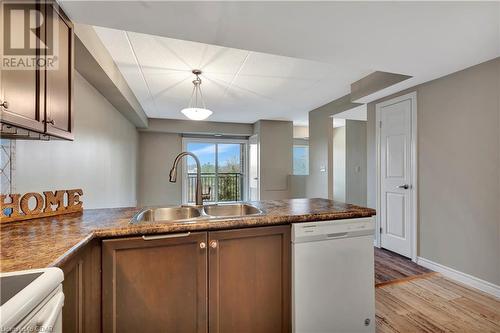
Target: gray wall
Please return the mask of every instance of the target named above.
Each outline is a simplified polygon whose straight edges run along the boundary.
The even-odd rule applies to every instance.
[[[293,175],[293,174],[289,176],[289,198],[307,198],[307,180],[310,175]],[[293,145],[304,145],[309,146],[309,130],[307,126],[293,126]],[[292,174],[293,172],[293,160],[292,162]],[[292,152],[292,160],[293,158],[293,150]]]
[[[39,192],[48,190],[82,188],[84,193],[83,200],[85,208],[98,208],[136,206],[136,187],[138,134],[134,126],[79,74],[75,73],[74,89],[75,137],[74,142],[64,141],[33,141],[17,140],[16,145],[16,162],[15,180],[16,192],[21,193],[32,191]]]
[[[346,202],[362,206],[366,206],[367,200],[367,174],[366,170],[367,166],[367,152],[366,121],[350,120],[346,120],[345,132],[346,150],[346,186]]]
[[[367,179],[366,176],[366,121],[346,120],[345,126],[333,128],[333,199],[337,201],[345,202],[362,206],[366,206],[366,193],[367,189],[366,184]]]
[[[310,147],[309,151],[310,161],[310,173],[307,182],[307,197],[333,198],[333,159],[332,138],[333,128],[331,116],[338,113],[351,109],[360,105],[351,101],[350,95],[346,95],[338,99],[309,112],[309,139]]]
[[[180,177],[176,183],[170,183],[168,178],[170,169],[177,154],[181,152],[182,148],[182,140],[181,135],[177,134],[163,133],[154,133],[140,132],[139,141],[139,165],[138,188],[138,202],[139,206],[169,205],[176,205],[181,204],[182,182]]]
[[[307,197],[306,189],[307,185],[307,180],[308,176],[306,175],[290,175],[289,178],[289,198],[303,198]]]
[[[138,202],[140,206],[167,205],[176,205],[182,202],[182,184],[180,179],[175,183],[169,183],[168,174],[172,163],[176,156],[182,149],[182,138],[181,134],[141,131],[139,142]],[[290,185],[289,177],[292,173],[292,159],[293,127],[292,122],[263,120],[255,123],[255,130],[259,135],[260,150],[261,200],[281,199],[289,197]],[[234,130],[241,132],[254,127],[253,125],[235,126],[229,123],[213,123],[212,128],[217,127],[224,134],[235,134]],[[174,130],[166,120],[156,124],[158,130]],[[181,128],[189,131],[185,124]],[[151,120],[150,124],[155,124],[155,120]],[[195,134],[201,134],[197,130]]]
[[[293,136],[293,123],[288,121],[260,120],[254,126],[255,133],[258,134],[260,159],[260,199],[264,200],[285,199],[290,197],[289,181],[289,177],[293,172],[292,158]]]
[[[156,119],[154,118],[149,120],[149,128],[140,130],[139,149],[138,201],[138,205],[143,206],[172,205],[178,205],[182,203],[182,182],[180,177],[176,183],[170,183],[168,179],[169,171],[175,158],[182,150],[182,134],[205,135],[221,134],[231,136],[250,136],[253,132],[253,124],[228,123],[216,122],[180,120],[166,119]]]
[[[418,231],[419,256],[491,282],[500,286],[500,96],[500,58],[493,60],[418,86],[387,98],[391,98],[412,91],[417,91],[418,155]],[[375,206],[375,104],[380,101],[368,104],[368,164],[369,206]]]
[[[195,134],[204,135],[219,134],[239,136],[251,136],[253,133],[253,124],[203,121],[182,120],[172,119],[163,119],[153,118],[149,120],[149,126],[145,129],[141,129],[141,131],[150,132],[173,133]]]
[[[77,23],[74,25],[75,37],[75,43],[74,47],[75,59],[75,69],[92,85],[119,111],[133,124],[138,127],[143,128],[148,126],[148,119],[141,105],[134,94],[105,46],[97,34],[92,26]]]
[[[311,198],[315,197],[322,198],[333,198],[333,186],[328,185],[333,182],[333,175],[329,176],[328,170],[329,168],[333,170],[332,165],[333,157],[330,153],[332,150],[332,142],[333,128],[331,119],[320,112],[309,112],[309,175],[306,188],[307,197]]]

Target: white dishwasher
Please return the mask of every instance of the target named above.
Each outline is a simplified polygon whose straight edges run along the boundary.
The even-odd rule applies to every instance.
[[[302,223],[292,224],[292,288],[293,332],[298,333],[356,333],[375,332],[375,299],[374,276],[374,251],[373,246],[374,218],[358,218],[354,219]]]

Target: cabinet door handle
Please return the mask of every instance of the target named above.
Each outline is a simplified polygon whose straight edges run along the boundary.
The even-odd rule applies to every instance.
[[[199,246],[201,249],[205,249],[206,247],[206,243],[204,242],[200,242]]]
[[[4,109],[8,109],[9,105],[10,104],[6,101],[3,101],[0,105],[0,107],[3,107]]]
[[[45,123],[55,125],[55,121],[52,119],[48,119],[50,120],[45,120]]]
[[[217,249],[217,241],[213,240],[211,241],[210,242],[210,247],[215,249],[216,247]]]
[[[162,239],[175,238],[186,237],[190,235],[190,232],[185,232],[187,233],[169,234],[162,235],[144,236],[144,235],[142,236],[143,240],[147,241],[150,240],[157,240]]]

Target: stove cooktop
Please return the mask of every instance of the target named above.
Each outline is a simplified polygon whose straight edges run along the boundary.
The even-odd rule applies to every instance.
[[[0,298],[0,306],[1,306],[11,299],[14,296],[26,287],[36,279],[44,273],[42,272],[35,273],[30,273],[22,275],[6,276],[0,276],[0,291],[1,289]]]

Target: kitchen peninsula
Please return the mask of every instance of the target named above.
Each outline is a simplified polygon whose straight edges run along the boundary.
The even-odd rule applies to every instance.
[[[255,324],[266,330],[274,328],[278,331],[289,331],[291,324],[291,270],[290,223],[342,220],[375,216],[375,210],[324,199],[292,199],[284,200],[252,202],[263,214],[236,218],[232,217],[158,223],[152,222],[129,223],[140,208],[125,208],[86,210],[84,212],[20,222],[1,224],[1,272],[56,266],[62,268],[65,274],[64,291],[66,298],[63,316],[63,327],[72,326],[75,331],[89,332],[133,329],[137,325],[146,325],[146,332],[159,323],[139,321],[157,314],[161,307],[175,310],[177,306],[183,309],[178,315],[166,316],[162,325],[171,325],[172,329],[205,332],[206,327],[239,325],[228,317],[221,317],[221,310],[246,326],[245,311],[252,311],[261,306],[269,307],[258,314],[259,320]],[[240,297],[256,291],[261,291],[252,296],[255,302],[239,309],[221,307],[217,315],[206,308],[215,308],[219,297],[233,298],[228,304]],[[142,294],[143,305],[134,308],[129,302],[138,300],[133,293],[146,288],[152,292]],[[280,300],[279,304],[262,304],[262,298],[269,297]],[[155,297],[155,293],[170,295],[169,300]],[[219,296],[209,297],[207,290],[216,290]],[[250,278],[257,270],[260,281]],[[166,280],[172,281],[172,285],[165,285]],[[120,321],[117,316],[127,317]],[[226,247],[218,246],[222,241]],[[245,284],[240,280],[246,276]]]

